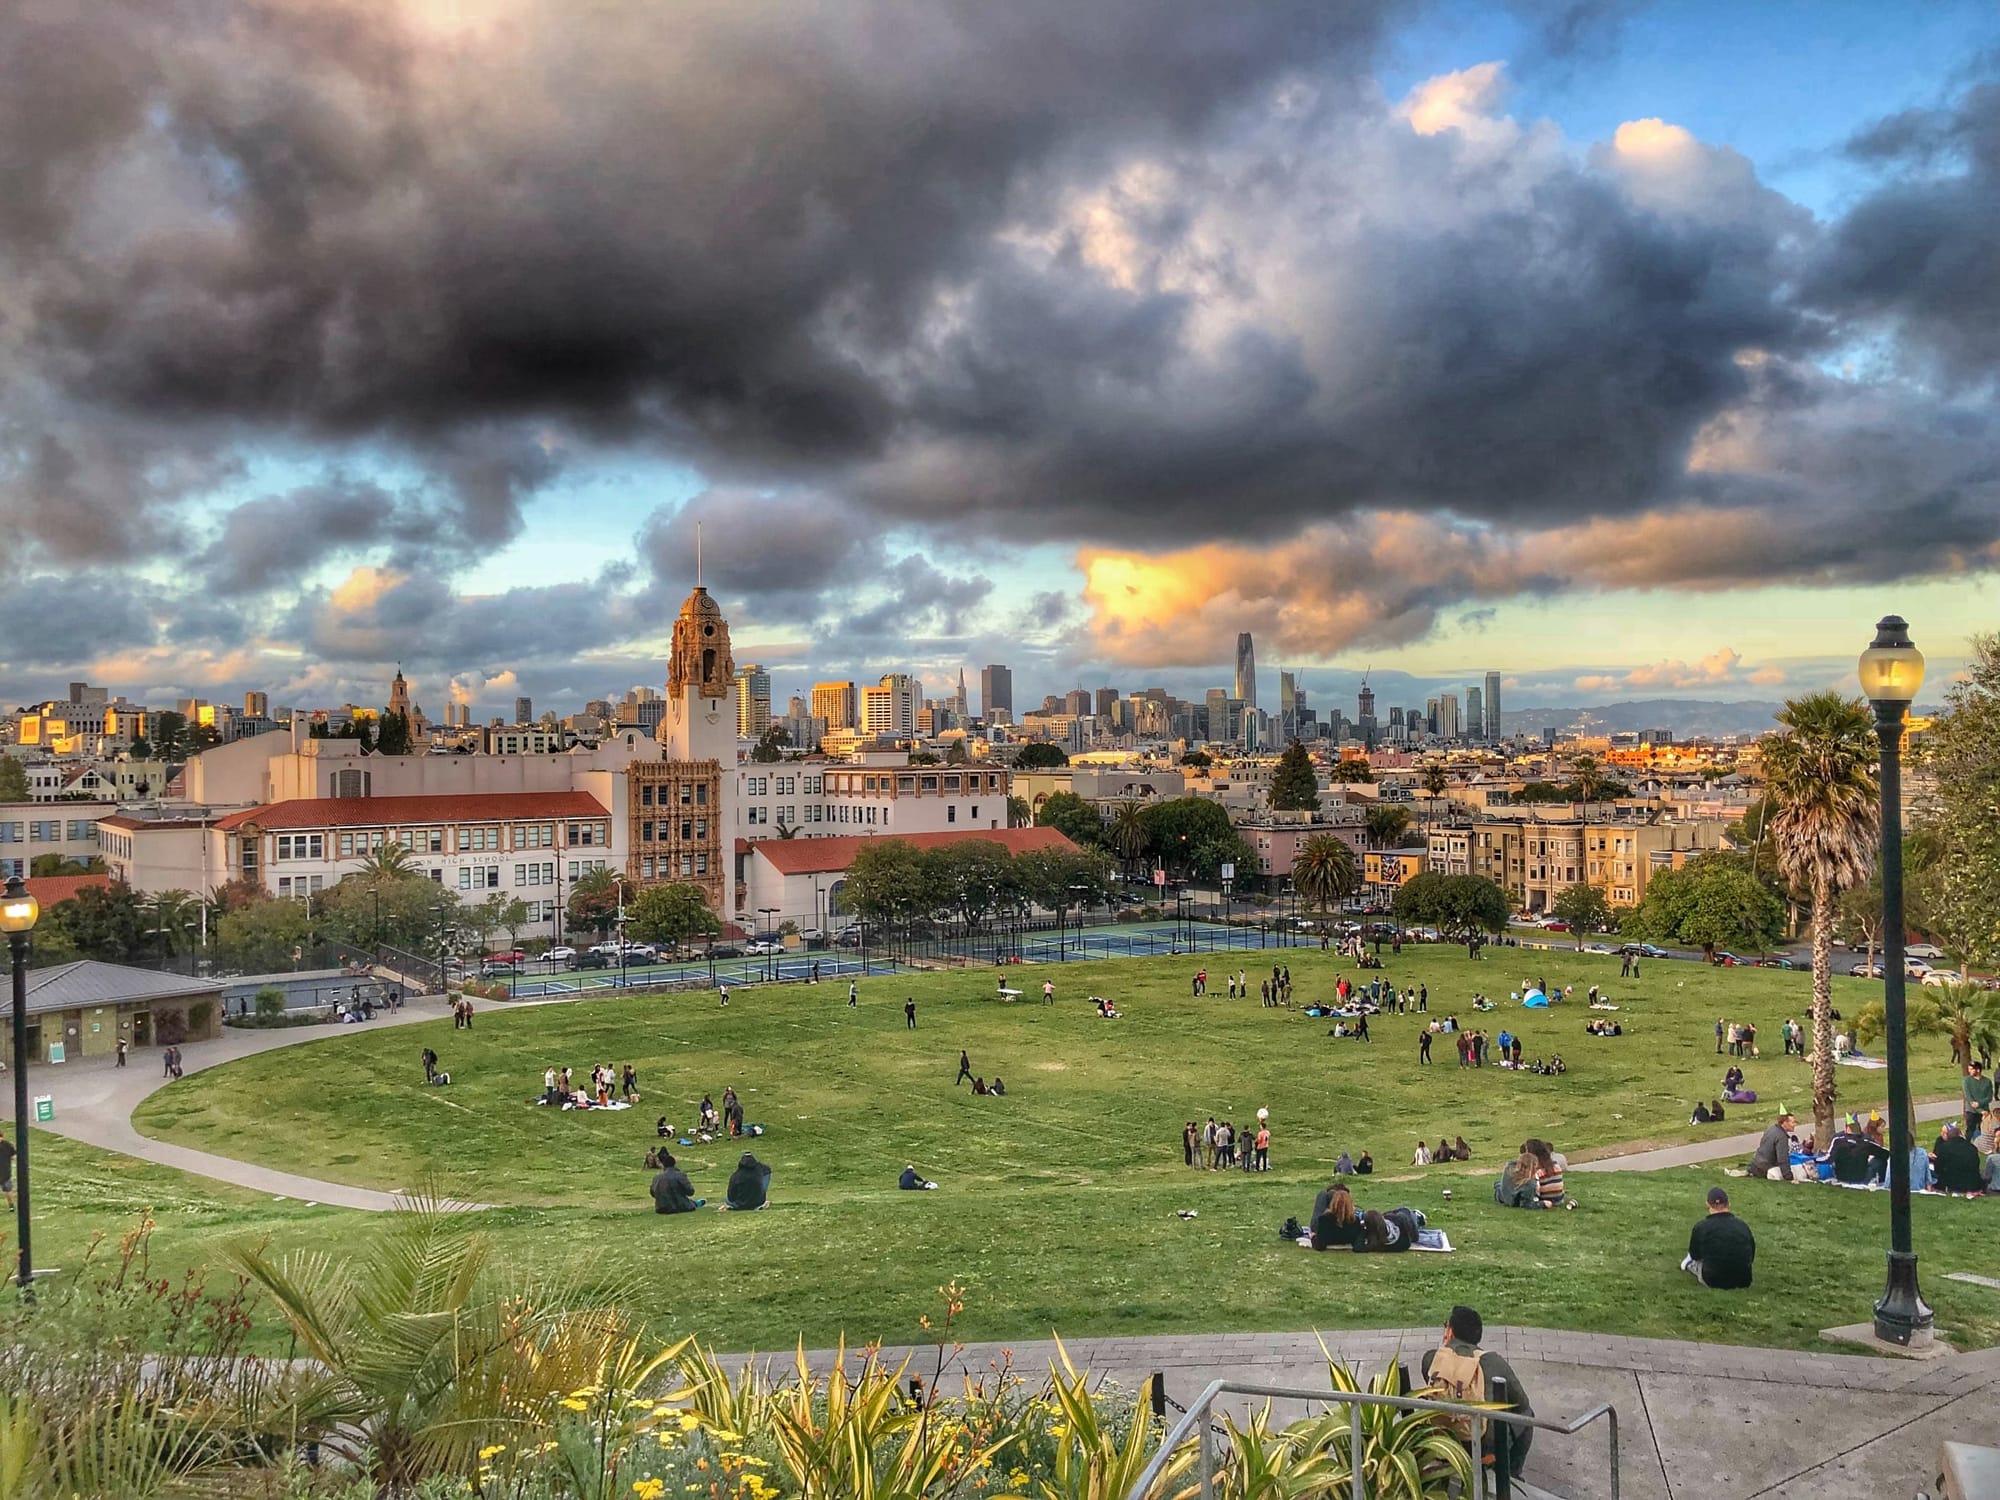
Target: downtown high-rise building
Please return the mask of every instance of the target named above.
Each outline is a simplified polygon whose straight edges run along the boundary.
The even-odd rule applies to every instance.
[[[1461,737],[1460,708],[1458,695],[1448,692],[1440,695],[1437,702],[1435,733],[1444,740],[1455,741]]]
[[[981,691],[981,715],[990,720],[997,710],[1012,717],[1013,707],[1011,669],[1005,665],[994,664],[983,667],[980,675]]]
[[[1250,632],[1239,633],[1236,649],[1234,689],[1234,697],[1247,707],[1255,707],[1257,702],[1256,667],[1253,640]]]
[[[1496,743],[1502,739],[1502,715],[1501,672],[1489,670],[1485,675],[1484,704],[1485,726],[1485,737],[1489,742]]]
[[[918,706],[921,696],[921,684],[906,673],[886,674],[876,686],[865,688],[861,691],[860,726],[862,733],[908,740],[915,735]]]
[[[1109,721],[1114,715],[1116,706],[1121,695],[1115,687],[1101,687],[1093,692],[1093,711],[1098,718]]]
[[[528,725],[533,723],[533,710],[531,697],[520,696],[515,699],[514,710],[514,723],[518,725]]]
[[[1377,730],[1375,694],[1364,678],[1358,693],[1358,708],[1356,726],[1356,735],[1365,749],[1374,749],[1376,742]]]
[[[858,726],[858,698],[856,685],[852,680],[819,682],[813,686],[809,711],[812,717],[825,720],[828,730],[852,730]]]
[[[1468,737],[1477,740],[1485,737],[1485,726],[1482,689],[1478,686],[1469,686],[1466,691],[1465,708],[1465,724]]]
[[[769,673],[760,664],[749,664],[738,671],[734,679],[737,717],[737,734],[739,738],[754,739],[761,737],[771,724],[771,690]]]

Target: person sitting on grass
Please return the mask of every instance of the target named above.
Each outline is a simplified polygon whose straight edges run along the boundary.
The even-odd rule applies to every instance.
[[[1469,1162],[1472,1158],[1471,1149],[1463,1136],[1459,1135],[1455,1138],[1454,1147],[1454,1156],[1456,1160]]]
[[[1003,1082],[997,1074],[989,1089],[989,1093],[994,1096],[1003,1096],[1006,1092]]]
[[[899,1178],[898,1186],[899,1190],[936,1190],[937,1184],[933,1181],[926,1180],[912,1164],[906,1166]]]
[[[1373,1173],[1374,1167],[1372,1156],[1365,1149],[1355,1163],[1355,1171],[1357,1175],[1369,1175]]]
[[[753,1153],[744,1152],[729,1179],[723,1211],[733,1210],[742,1211],[760,1210],[767,1206],[771,1169],[757,1160]]]
[[[656,1136],[663,1139],[671,1138],[674,1134],[674,1129],[664,1115],[656,1119]]]
[[[976,1096],[985,1096],[989,1094],[989,1089],[983,1078],[974,1078],[972,1093]]]
[[[1795,1180],[1791,1164],[1791,1137],[1796,1125],[1795,1116],[1787,1109],[1764,1132],[1747,1168],[1752,1177],[1791,1182]]]
[[[1835,1182],[1852,1185],[1867,1185],[1880,1179],[1886,1169],[1889,1152],[1870,1141],[1862,1132],[1857,1117],[1850,1113],[1833,1139],[1828,1153]]]
[[[1713,1117],[1707,1104],[1698,1100],[1690,1117],[1690,1125],[1698,1125],[1710,1123]]]
[[[1567,1202],[1564,1174],[1566,1161],[1545,1142],[1535,1139],[1524,1144],[1524,1150],[1531,1151],[1536,1161],[1536,1191],[1542,1207],[1546,1209],[1563,1208]]]
[[[655,1203],[656,1213],[670,1214],[691,1212],[705,1205],[705,1200],[695,1197],[690,1180],[671,1154],[662,1153],[659,1159],[661,1165],[658,1174],[652,1179],[649,1190]]]
[[[1934,1181],[1937,1190],[1950,1194],[1978,1194],[1984,1192],[1984,1171],[1977,1147],[1965,1137],[1959,1120],[1946,1120],[1933,1149]]]
[[[1536,1180],[1537,1162],[1533,1154],[1524,1149],[1518,1157],[1508,1163],[1496,1181],[1494,1189],[1494,1201],[1500,1206],[1507,1208],[1533,1209],[1541,1207]]]
[[[1682,1268],[1710,1289],[1742,1289],[1751,1286],[1755,1251],[1754,1235],[1748,1226],[1731,1212],[1727,1191],[1718,1185],[1707,1193],[1707,1216],[1694,1226]]]
[[[1311,1245],[1316,1252],[1339,1248],[1356,1249],[1362,1237],[1362,1222],[1345,1183],[1336,1183],[1322,1196],[1323,1204],[1316,1204],[1311,1226]]]
[[[1417,1144],[1412,1163],[1415,1166],[1425,1166],[1432,1164],[1432,1155],[1426,1142],[1421,1139]]]

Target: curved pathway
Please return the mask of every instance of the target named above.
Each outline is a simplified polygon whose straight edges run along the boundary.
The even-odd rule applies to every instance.
[[[90,1145],[283,1198],[374,1211],[392,1210],[404,1202],[402,1195],[314,1179],[143,1136],[133,1128],[131,1116],[139,1103],[170,1081],[150,1069],[158,1054],[135,1056],[130,1067],[117,1069],[110,1058],[92,1058],[58,1067],[39,1065],[31,1081],[34,1089],[52,1094],[56,1111],[54,1122],[41,1128]],[[1760,1137],[1754,1132],[1671,1146],[1612,1153],[1571,1163],[1571,1172],[1651,1171],[1750,1156]],[[270,1030],[227,1028],[216,1041],[191,1043],[184,1048],[184,1072],[195,1072],[272,1050],[331,1039],[348,1033],[345,1024],[330,1024]],[[444,1018],[448,1011],[439,997],[412,997],[400,1011],[379,1013],[369,1028],[391,1027]],[[1958,1113],[1955,1100],[1919,1105],[1918,1120],[1941,1119]],[[508,1009],[580,1002],[578,994],[506,1002]]]

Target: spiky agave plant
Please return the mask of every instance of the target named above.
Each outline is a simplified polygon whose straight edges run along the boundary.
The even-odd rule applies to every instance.
[[[1449,1494],[1454,1483],[1468,1490],[1474,1477],[1473,1459],[1467,1445],[1437,1414],[1374,1404],[1360,1406],[1360,1450],[1354,1451],[1352,1413],[1344,1402],[1323,1414],[1293,1425],[1285,1430],[1300,1457],[1319,1456],[1325,1461],[1315,1480],[1328,1495],[1344,1495],[1350,1492],[1354,1467],[1361,1467],[1365,1492],[1375,1500],[1436,1500]],[[1398,1360],[1392,1356],[1383,1369],[1364,1385],[1355,1370],[1328,1354],[1330,1387],[1337,1392],[1400,1395]]]

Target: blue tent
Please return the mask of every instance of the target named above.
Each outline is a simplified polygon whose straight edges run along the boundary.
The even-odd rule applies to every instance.
[[[1522,1001],[1523,1007],[1536,1008],[1545,1008],[1550,1004],[1548,996],[1539,990],[1530,989]]]

